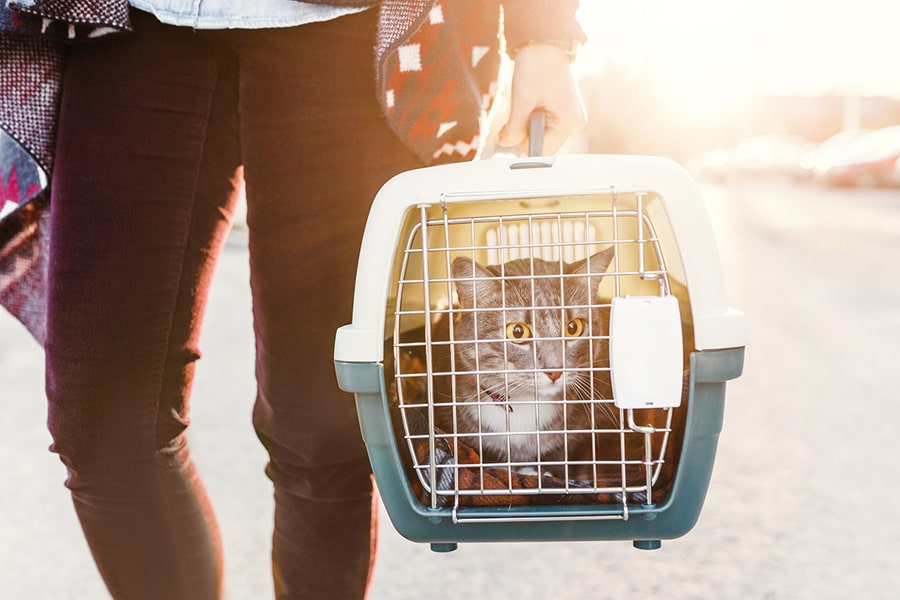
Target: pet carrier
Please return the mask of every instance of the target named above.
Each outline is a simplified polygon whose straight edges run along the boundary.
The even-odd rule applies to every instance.
[[[741,375],[746,335],[743,314],[728,308],[712,230],[694,182],[675,162],[653,157],[568,155],[553,158],[496,159],[426,168],[397,175],[380,190],[370,212],[358,266],[352,323],[336,332],[335,363],[340,388],[355,394],[361,427],[383,503],[396,529],[411,541],[430,542],[435,551],[453,550],[459,541],[628,540],[647,550],[688,532],[697,521],[707,491],[723,417],[725,382]]]

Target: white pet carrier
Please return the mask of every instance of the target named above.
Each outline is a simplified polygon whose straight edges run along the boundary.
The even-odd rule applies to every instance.
[[[727,307],[720,264],[709,221],[694,181],[674,162],[652,157],[593,155],[491,160],[427,168],[400,174],[381,188],[370,213],[359,260],[352,323],[337,331],[335,361],[340,387],[355,394],[360,421],[380,493],[395,527],[409,539],[431,543],[434,550],[450,550],[460,541],[626,539],[645,549],[688,532],[697,521],[708,487],[723,415],[725,381],[741,375],[746,334],[743,315]]]

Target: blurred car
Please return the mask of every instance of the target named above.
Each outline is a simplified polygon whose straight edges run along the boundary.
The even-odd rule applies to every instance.
[[[801,179],[805,174],[800,162],[803,156],[813,145],[809,140],[799,135],[785,134],[767,134],[746,139],[733,148],[712,150],[701,156],[696,166],[700,176],[722,180],[731,178],[746,177],[777,176]]]
[[[872,131],[861,135],[841,146],[824,162],[817,167],[820,176],[827,185],[839,187],[860,186],[900,186],[900,169],[897,164],[900,157],[900,125]]]
[[[836,157],[846,150],[848,144],[871,132],[871,129],[848,129],[839,132],[819,143],[813,145],[801,156],[801,166],[805,179],[823,179],[825,171],[832,165]]]

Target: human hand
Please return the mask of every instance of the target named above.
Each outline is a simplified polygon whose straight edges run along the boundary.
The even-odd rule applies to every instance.
[[[581,96],[571,72],[569,54],[555,45],[535,43],[521,48],[516,55],[512,79],[510,102],[510,111],[507,123],[500,129],[499,142],[501,146],[527,148],[529,115],[535,110],[540,109],[546,113],[543,154],[549,155],[555,153],[570,136],[585,126],[587,122],[587,116]]]

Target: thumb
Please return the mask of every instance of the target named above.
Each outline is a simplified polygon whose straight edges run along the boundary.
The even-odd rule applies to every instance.
[[[517,147],[530,155],[541,156],[554,154],[566,141],[567,136],[560,132],[556,118],[544,109],[537,109],[520,116],[511,114],[508,122],[498,134],[499,142],[503,147]],[[531,137],[532,129],[534,129],[537,147],[532,150],[531,146],[532,142]]]
[[[530,111],[526,110],[517,110],[519,107],[514,104],[511,108],[508,119],[506,123],[501,129],[498,136],[498,140],[501,145],[505,147],[524,147],[528,134],[528,122]]]
[[[544,131],[543,144],[543,154],[548,155],[555,154],[563,145],[567,140],[569,136],[561,132],[558,126],[550,119],[547,120],[547,125]]]

